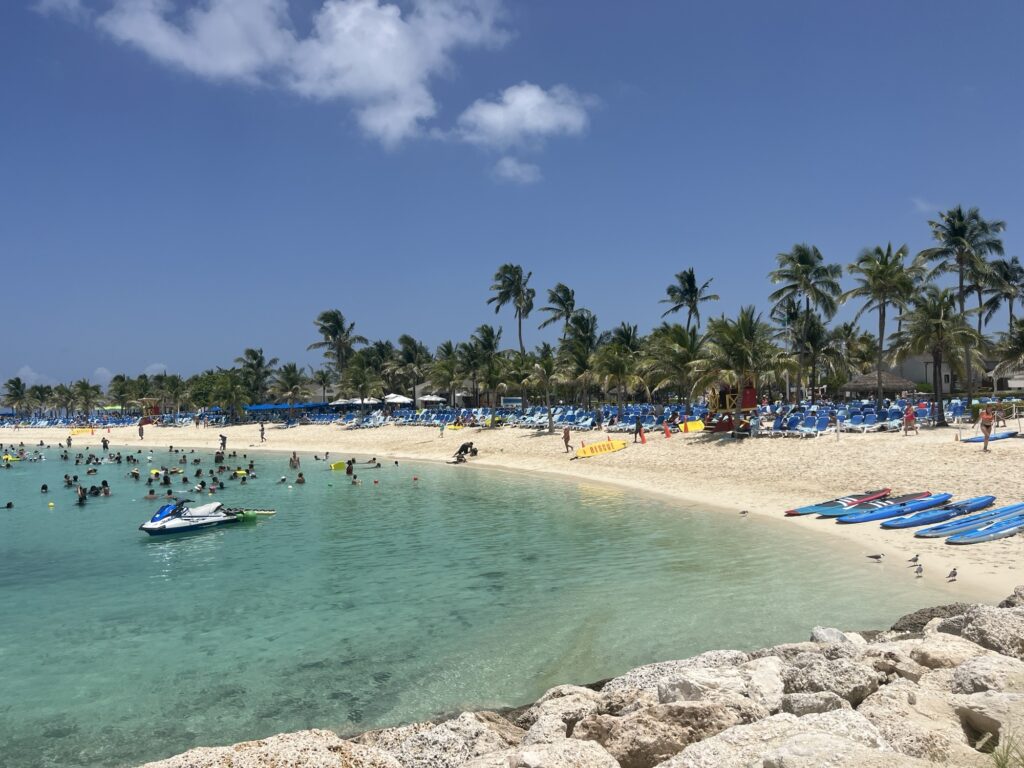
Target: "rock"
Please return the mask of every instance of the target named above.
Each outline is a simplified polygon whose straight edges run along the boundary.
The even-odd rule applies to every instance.
[[[808,714],[825,712],[837,709],[848,709],[852,707],[847,700],[830,691],[822,691],[810,693],[793,693],[783,695],[781,703],[781,711],[800,717]]]
[[[607,714],[620,716],[656,705],[660,703],[657,690],[645,689],[643,690],[623,690],[608,692],[603,691],[597,705],[596,714]]]
[[[932,669],[954,667],[958,666],[969,659],[985,653],[984,649],[974,643],[949,634],[938,632],[925,635],[920,642],[915,645],[910,654],[912,660],[925,667]]]
[[[869,664],[877,671],[888,675],[892,675],[918,682],[929,669],[915,662],[910,654],[913,648],[919,644],[903,642],[896,643],[884,643],[867,646],[861,658],[863,662]]]
[[[518,745],[524,734],[522,730],[495,713],[486,712],[468,713],[438,724],[406,726],[401,728],[370,732],[357,737],[355,741],[382,749],[397,758],[403,768],[456,768],[472,758]]]
[[[558,742],[523,746],[488,754],[465,763],[462,768],[619,768],[618,764],[606,750],[595,742],[572,739],[564,739]]]
[[[707,699],[714,700],[724,693],[748,698],[768,711],[778,711],[783,693],[782,662],[778,657],[765,657],[746,662],[736,667],[704,668],[693,668],[681,671],[673,678],[660,683],[658,687],[659,703],[666,703]]]
[[[601,700],[601,694],[589,688],[572,685],[562,685],[550,689],[543,694],[537,701],[515,720],[515,724],[521,728],[528,729],[536,720],[543,705],[550,701],[562,698],[573,697],[575,701],[586,699],[593,702]]]
[[[898,680],[884,687],[861,702],[858,712],[874,724],[889,744],[902,753],[923,759],[960,765],[968,764],[977,756],[968,743],[955,708],[955,698],[948,690],[942,691],[922,687],[908,680]]]
[[[666,760],[690,744],[714,735],[731,726],[742,722],[740,716],[732,709],[714,702],[687,701],[659,705],[618,718],[606,715],[590,716],[579,722],[573,732],[573,738],[597,741],[617,760],[621,768],[649,768]]]
[[[966,661],[953,671],[952,688],[954,693],[968,694],[989,691],[1024,693],[1024,662],[1008,656],[991,654],[975,657]]]
[[[811,642],[820,643],[846,643],[851,642],[842,631],[834,628],[817,626],[812,629],[810,640]]]
[[[847,768],[852,765],[861,768],[934,768],[934,764],[887,750],[870,748],[849,739],[823,733],[797,734],[766,753],[757,765],[761,768]]]
[[[795,659],[792,666],[785,669],[783,676],[785,693],[807,693],[830,691],[847,700],[855,707],[865,698],[879,688],[879,674],[872,667],[847,659],[828,660],[819,655],[811,654],[803,654]]]
[[[783,673],[785,665],[778,657],[767,657],[759,659],[754,659],[739,666],[739,672],[746,681],[746,690],[745,695],[771,712],[776,712],[780,708],[784,691]]]
[[[1003,608],[1024,607],[1024,584],[1016,587],[1012,594],[998,604],[998,608]]]
[[[960,635],[965,639],[1004,655],[1024,660],[1024,608],[995,608],[979,604],[967,612],[966,620]]]
[[[292,733],[281,734],[260,740],[245,742],[226,747],[198,748],[169,759],[146,764],[143,768],[404,768],[395,758],[377,749],[344,740],[332,732],[321,730],[309,730]]]
[[[972,605],[965,603],[954,603],[945,605],[924,608],[901,617],[892,625],[891,631],[903,633],[909,632],[918,633],[922,632],[926,624],[933,619],[938,618],[943,619],[965,613]]]
[[[843,738],[860,745],[866,749],[879,750],[892,757],[894,754],[870,722],[853,710],[845,709],[801,718],[788,714],[778,714],[751,724],[734,726],[714,736],[688,746],[679,754],[662,764],[657,768],[748,768],[762,765],[763,758],[793,738],[803,734],[816,734],[832,739]],[[837,734],[823,729],[837,729]]]
[[[687,669],[708,667],[712,668],[736,666],[750,660],[749,655],[741,651],[727,650],[721,651],[709,651],[688,659],[662,662],[639,667],[609,681],[602,689],[601,694],[612,693],[623,690],[633,690],[648,689],[656,692],[658,684],[675,676],[680,672]]]
[[[521,741],[522,745],[551,742],[566,738],[571,734],[576,724],[586,716],[595,712],[598,706],[595,698],[577,693],[570,694],[549,699],[531,709],[537,711],[534,721]]]
[[[768,657],[777,657],[788,663],[801,654],[806,653],[821,653],[821,648],[819,644],[809,641],[804,642],[781,644],[755,651],[750,654],[752,659]]]
[[[988,734],[1004,739],[1009,733],[1018,733],[1024,721],[1024,694],[1008,693],[1000,693],[991,691],[957,697],[956,712],[961,718],[965,726],[971,729],[975,738]]]

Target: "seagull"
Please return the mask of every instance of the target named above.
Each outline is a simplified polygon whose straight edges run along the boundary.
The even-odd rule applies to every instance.
[[[749,510],[743,510],[739,512],[740,515],[745,517],[749,514]]]
[[[884,557],[884,554],[876,554],[874,555],[870,555],[866,556],[866,557],[875,561],[876,562],[880,563]]]
[[[957,568],[954,567],[947,576],[947,581],[950,582],[957,580]]]
[[[921,578],[923,574],[923,565],[918,564],[915,569],[915,573],[917,578]]]
[[[917,563],[919,559],[919,555],[915,554],[912,558],[908,559],[907,563],[908,562],[913,564]]]

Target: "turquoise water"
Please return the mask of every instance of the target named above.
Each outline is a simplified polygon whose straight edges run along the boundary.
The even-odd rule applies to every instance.
[[[779,523],[687,510],[618,490],[465,467],[405,464],[360,472],[367,482],[358,488],[307,455],[302,460],[308,484],[289,489],[273,482],[288,471],[285,456],[257,458],[260,477],[244,488],[230,482],[222,502],[279,509],[276,518],[172,538],[151,538],[136,529],[159,505],[138,500],[143,488],[125,477],[128,466],[104,465],[90,483],[107,479],[115,493],[79,508],[59,482],[64,472],[85,472],[58,460],[52,449],[49,461],[0,471],[0,504],[11,498],[17,506],[0,512],[0,737],[6,768],[134,765],[201,745],[221,744],[315,726],[350,732],[456,710],[522,704],[556,683],[593,681],[654,660],[683,657],[714,647],[750,648],[805,637],[813,624],[879,628],[906,611],[942,600],[919,581],[886,579],[886,570],[820,547],[820,537]],[[165,449],[154,460],[170,463]]]

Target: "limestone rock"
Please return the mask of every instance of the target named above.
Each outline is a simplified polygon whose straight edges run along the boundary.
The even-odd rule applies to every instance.
[[[714,700],[724,693],[748,698],[768,711],[777,711],[780,705],[784,687],[782,677],[784,665],[778,657],[765,657],[751,660],[735,667],[707,668],[694,668],[680,671],[675,677],[658,684],[658,694],[660,703],[669,703],[677,701]]]
[[[800,717],[808,714],[825,712],[837,709],[848,709],[852,707],[847,700],[830,691],[822,691],[810,693],[793,693],[783,695],[781,703],[781,711]]]
[[[809,641],[804,642],[780,644],[755,651],[750,654],[752,659],[768,657],[777,657],[788,663],[801,654],[808,653],[821,653],[821,648],[819,644]]]
[[[143,768],[404,768],[395,758],[377,749],[343,740],[332,732],[321,730],[309,730],[292,733],[281,734],[260,740],[245,742],[226,747],[198,748],[169,759],[146,764]]]
[[[1012,594],[998,604],[998,608],[1003,608],[1024,607],[1024,584],[1016,587]]]
[[[385,750],[398,759],[403,768],[456,768],[472,758],[518,745],[523,737],[523,731],[498,715],[487,712],[467,713],[439,724],[425,726],[421,725],[371,732],[356,738],[359,743],[372,745]]]
[[[812,630],[810,640],[816,643],[846,643],[851,642],[842,631],[835,628],[816,626]]]
[[[529,745],[488,754],[474,759],[464,764],[463,768],[619,768],[618,764],[606,750],[595,742],[572,739],[564,739],[558,742]]]
[[[920,633],[931,620],[937,618],[943,619],[965,613],[972,605],[965,603],[954,603],[945,605],[924,608],[901,617],[892,625],[891,631],[903,633],[909,632]]]
[[[617,760],[621,768],[649,768],[666,760],[690,744],[714,735],[731,726],[741,722],[740,716],[732,709],[713,702],[688,701],[659,705],[618,718],[606,715],[590,716],[579,722],[573,732],[573,738],[597,741]]]
[[[622,690],[607,692],[603,691],[597,705],[596,713],[621,716],[653,706],[661,703],[656,689],[645,689],[641,690]]]
[[[601,700],[601,694],[588,688],[572,685],[561,685],[548,690],[529,708],[515,721],[516,725],[527,730],[536,721],[542,706],[552,700],[569,697],[574,697],[574,701],[584,699],[594,702]]]
[[[1024,607],[1016,608],[996,608],[979,604],[967,612],[965,624],[961,632],[962,637],[1001,654],[1024,660]]]
[[[911,655],[911,650],[920,644],[915,641],[902,641],[870,645],[866,648],[861,658],[863,662],[871,665],[874,669],[887,675],[892,675],[918,682],[928,670],[923,666],[914,661]]]
[[[537,711],[534,721],[523,738],[521,744],[547,743],[567,738],[580,720],[596,711],[597,705],[595,698],[577,693],[549,699],[531,709]]]
[[[990,734],[1003,738],[1009,733],[1018,733],[1024,722],[1024,694],[1008,693],[1000,693],[991,691],[957,697],[956,711],[966,725],[978,735]]]
[[[952,688],[954,693],[968,694],[991,690],[1001,692],[1009,692],[1024,693],[1024,662],[1008,656],[989,654],[969,659],[953,671]]]
[[[714,736],[688,746],[678,754],[657,768],[748,768],[762,765],[763,758],[793,738],[805,734],[818,734],[830,739],[843,738],[858,744],[867,749],[883,751],[890,756],[895,755],[870,722],[853,710],[846,709],[800,718],[783,713],[750,724],[734,726]]]
[[[908,680],[897,680],[868,697],[857,710],[875,725],[890,745],[902,753],[927,760],[965,764],[977,755],[968,743],[955,708],[955,698],[948,690],[944,691],[921,687]]]
[[[911,651],[911,658],[920,665],[931,669],[955,667],[972,658],[985,653],[984,649],[974,643],[952,635],[939,632],[926,635]]]
[[[709,651],[688,659],[662,662],[639,667],[609,681],[602,689],[601,693],[612,693],[623,690],[633,690],[648,689],[656,692],[658,684],[677,675],[680,671],[695,668],[712,668],[736,666],[750,660],[749,655],[741,651],[727,650]]]
[[[879,688],[879,674],[872,667],[847,659],[828,660],[819,655],[803,654],[795,659],[793,665],[786,669],[783,676],[785,693],[807,693],[830,691],[847,700],[855,707],[865,698]]]
[[[757,765],[761,768],[847,768],[852,765],[861,768],[934,768],[934,764],[890,751],[870,748],[849,739],[823,733],[797,734],[766,753]]]

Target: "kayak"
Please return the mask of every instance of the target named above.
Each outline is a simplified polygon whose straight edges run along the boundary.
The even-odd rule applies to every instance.
[[[861,503],[848,508],[827,509],[817,513],[822,517],[839,517],[855,513],[874,510],[886,507],[900,506],[905,504],[931,495],[930,490],[905,494],[901,496],[882,499]]]
[[[1024,503],[1017,503],[966,517],[956,519],[949,522],[915,531],[915,537],[924,538],[932,538],[945,537],[964,532],[971,531],[986,525],[1021,514],[1024,510]]]
[[[989,441],[1001,440],[1016,437],[1019,433],[1016,431],[1009,431],[993,434],[990,436]],[[984,435],[979,435],[962,440],[961,443],[984,443]]]
[[[990,495],[976,497],[959,502],[943,506],[937,509],[930,509],[907,516],[886,520],[880,524],[882,528],[891,529],[898,529],[935,524],[984,509],[992,505],[996,497]]]
[[[785,516],[796,516],[823,512],[830,509],[850,509],[858,504],[881,499],[889,495],[891,489],[886,488],[873,491],[869,491],[858,494],[852,494],[816,504],[806,506],[784,511]]]
[[[992,523],[977,529],[951,536],[946,540],[946,544],[974,544],[1013,536],[1024,530],[1024,515],[1019,515]]]
[[[897,516],[906,513],[929,509],[944,504],[953,496],[948,493],[936,494],[900,505],[882,508],[870,511],[855,513],[839,517],[836,522],[843,524],[854,524],[879,520]]]

